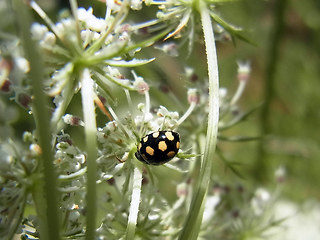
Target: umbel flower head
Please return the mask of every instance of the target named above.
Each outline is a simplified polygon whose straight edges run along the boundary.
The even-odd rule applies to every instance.
[[[165,37],[164,40],[172,38],[184,38],[189,40],[189,44],[188,49],[190,54],[192,50],[194,40],[196,39],[197,33],[198,25],[201,23],[198,21],[199,17],[199,5],[200,1],[188,0],[184,1],[178,0],[163,1],[151,0],[145,1],[146,5],[154,5],[158,6],[159,10],[157,14],[158,20],[150,21],[150,25],[159,23],[160,22],[164,22],[168,24],[167,27],[168,33]],[[237,27],[227,22],[219,16],[217,5],[229,1],[213,0],[215,1],[206,0],[201,2],[206,5],[208,10],[211,17],[214,21],[214,30],[216,33],[216,40],[226,41],[233,40],[235,36],[242,40],[248,41],[242,34],[243,30],[239,27]],[[167,49],[166,46],[162,48]]]
[[[49,18],[35,2],[31,0],[30,5],[43,19],[47,25],[34,23],[31,29],[33,38],[39,42],[40,49],[45,57],[46,68],[45,73],[47,77],[46,86],[46,91],[48,95],[54,97],[54,102],[57,107],[54,113],[52,123],[56,123],[60,121],[63,114],[73,96],[81,87],[81,72],[85,69],[89,69],[91,77],[94,80],[96,93],[103,92],[106,97],[112,97],[110,89],[115,85],[130,91],[141,91],[141,88],[137,88],[135,81],[126,78],[119,70],[120,67],[134,67],[143,65],[155,59],[134,59],[135,52],[141,48],[141,44],[133,42],[131,35],[138,29],[131,29],[128,24],[121,24],[128,12],[128,7],[125,2],[116,6],[107,1],[107,8],[105,18],[101,18],[94,16],[92,8],[86,9],[82,8],[76,9],[73,8],[72,15],[64,13],[57,23],[53,23]],[[148,45],[156,39],[153,39],[144,43]],[[137,2],[133,7],[138,8]]]

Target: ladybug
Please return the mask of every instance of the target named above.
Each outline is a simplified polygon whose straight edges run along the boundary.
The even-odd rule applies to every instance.
[[[141,139],[137,147],[137,151],[135,155],[137,159],[144,163],[154,165],[160,165],[165,163],[171,160],[178,153],[180,146],[180,137],[178,133],[171,131],[156,131],[145,136]]]

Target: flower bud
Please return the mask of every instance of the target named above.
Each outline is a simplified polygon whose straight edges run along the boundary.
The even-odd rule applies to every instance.
[[[200,98],[199,97],[197,90],[198,89],[194,89],[194,88],[192,89],[188,89],[188,101],[190,104],[193,103],[199,103]]]
[[[82,120],[78,117],[70,114],[65,114],[63,117],[63,121],[67,124],[73,126],[84,126],[84,124]]]
[[[140,77],[138,77],[135,79],[134,86],[138,93],[143,94],[148,91],[149,91],[149,85]]]
[[[243,81],[248,81],[250,74],[251,71],[250,62],[246,61],[248,62],[238,62],[238,73],[237,78],[240,82]]]

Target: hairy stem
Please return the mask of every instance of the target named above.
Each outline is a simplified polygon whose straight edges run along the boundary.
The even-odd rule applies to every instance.
[[[281,43],[282,36],[284,29],[285,16],[285,12],[287,4],[287,0],[280,1],[275,1],[275,9],[274,13],[275,17],[270,42],[270,46],[267,50],[266,69],[265,80],[264,95],[265,101],[261,108],[260,121],[261,136],[265,136],[271,133],[272,129],[270,122],[270,116],[271,106],[275,93],[275,82],[277,66],[279,62],[279,55],[281,47],[280,41]],[[269,165],[267,158],[265,148],[266,142],[262,140],[259,143],[257,151],[256,161],[252,171],[259,182],[267,183],[270,178]]]
[[[96,126],[95,111],[94,102],[93,81],[91,78],[90,73],[88,69],[84,69],[81,75],[82,85],[81,92],[82,98],[82,102],[84,118],[84,124],[86,140],[87,162],[87,194],[86,199],[87,203],[86,224],[86,240],[90,240],[95,239],[96,223],[96,218],[97,208],[96,204],[97,200],[96,195],[96,175],[97,167],[96,161],[97,155]]]
[[[129,212],[127,229],[126,230],[126,235],[125,239],[129,240],[134,239],[135,231],[136,228],[138,215],[140,202],[141,189],[142,179],[142,174],[140,170],[136,167],[134,169],[132,185],[132,191],[130,207]]]
[[[183,229],[179,237],[180,240],[197,239],[200,229],[206,196],[210,181],[210,177],[212,169],[212,160],[214,156],[216,146],[219,116],[219,83],[218,70],[217,57],[214,34],[211,21],[210,14],[205,3],[201,0],[199,4],[206,49],[209,81],[209,105],[208,124],[203,158],[198,181],[195,190],[188,215]]]
[[[31,190],[33,194],[34,201],[36,204],[36,208],[40,224],[40,233],[41,239],[49,239],[56,240],[60,239],[60,227],[58,214],[57,195],[57,181],[53,163],[53,153],[51,143],[52,137],[50,125],[49,100],[43,92],[43,70],[41,57],[36,46],[31,38],[30,30],[31,18],[26,6],[24,5],[22,0],[14,0],[13,3],[16,13],[17,24],[19,28],[21,36],[21,40],[25,54],[30,64],[30,77],[34,98],[32,106],[32,110],[36,126],[36,134],[42,153],[39,158],[39,165],[37,173],[34,177],[34,183]]]

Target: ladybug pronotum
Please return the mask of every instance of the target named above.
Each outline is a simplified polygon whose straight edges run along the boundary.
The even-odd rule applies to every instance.
[[[154,165],[160,165],[165,163],[171,160],[178,153],[180,146],[180,137],[178,133],[171,131],[157,131],[147,135],[141,139],[137,147],[137,151],[135,155],[137,159],[144,163]]]

